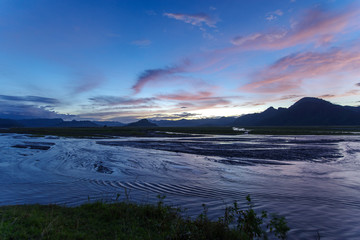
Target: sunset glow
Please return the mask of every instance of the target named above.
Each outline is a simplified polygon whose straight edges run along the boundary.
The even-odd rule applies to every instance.
[[[338,104],[356,106],[360,105],[360,6],[357,1],[344,0],[314,1],[304,0],[256,1],[90,1],[2,0],[0,4],[0,118],[13,117],[59,118],[85,120],[107,120],[127,122],[142,118],[161,119],[203,118],[208,117],[233,116],[262,111],[271,106],[287,107],[304,96],[322,98]]]

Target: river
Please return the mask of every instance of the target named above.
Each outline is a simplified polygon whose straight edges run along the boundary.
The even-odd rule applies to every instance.
[[[254,135],[163,138],[141,138],[125,137],[113,139],[83,139],[48,137],[34,137],[16,134],[1,134],[0,139],[0,205],[27,204],[37,203],[44,204],[54,203],[72,206],[94,200],[114,200],[118,193],[120,201],[126,199],[141,203],[152,203],[157,201],[156,195],[166,195],[166,203],[186,209],[188,215],[195,216],[202,211],[202,202],[209,207],[209,217],[215,219],[222,214],[226,205],[230,205],[235,199],[244,207],[246,194],[250,194],[257,211],[265,210],[285,216],[291,229],[288,239],[314,239],[318,231],[322,239],[360,239],[360,136],[274,136]]]

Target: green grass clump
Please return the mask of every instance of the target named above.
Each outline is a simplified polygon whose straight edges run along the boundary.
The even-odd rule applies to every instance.
[[[254,210],[249,195],[248,198],[248,208],[241,211],[235,201],[234,206],[226,208],[224,216],[215,221],[208,220],[207,209],[204,204],[204,212],[195,219],[184,217],[180,209],[164,205],[162,196],[156,205],[144,204],[144,205],[126,202],[110,203],[97,202],[89,203],[76,207],[67,207],[55,205],[24,205],[0,207],[0,239],[116,239],[222,239],[252,239],[260,237],[267,239],[268,231],[280,239],[285,239],[288,229],[284,217],[273,216],[266,224],[267,215],[265,211],[259,217]]]

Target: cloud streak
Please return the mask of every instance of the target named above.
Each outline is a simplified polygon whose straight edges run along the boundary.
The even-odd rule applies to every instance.
[[[53,105],[61,103],[59,101],[59,100],[52,98],[43,97],[35,96],[16,96],[4,95],[0,95],[0,100],[10,101],[19,102],[29,102],[36,103],[49,104],[53,104]]]
[[[272,21],[283,15],[283,11],[282,11],[279,9],[276,10],[272,12],[267,13],[265,19],[268,21]]]
[[[98,97],[93,97],[88,99],[90,100],[96,104],[103,106],[107,106],[126,105],[136,105],[152,103],[155,99],[156,98],[134,98],[124,97],[106,96],[96,96]]]
[[[346,28],[354,25],[354,23],[360,21],[360,11],[358,7],[351,6],[341,11],[328,11],[320,9],[312,9],[303,14],[297,22],[293,22],[292,26],[287,29],[277,29],[265,32],[254,33],[244,36],[239,36],[232,39],[231,43],[241,49],[254,50],[259,50],[282,49],[294,46],[298,44],[310,43],[314,43],[317,45],[323,45],[328,43],[334,39],[336,35],[341,34]]]
[[[151,45],[152,42],[148,39],[143,39],[141,40],[136,40],[131,42],[132,44],[140,47],[143,47]]]
[[[308,52],[293,54],[280,59],[276,63],[254,75],[254,82],[253,82],[242,87],[241,89],[250,92],[275,92],[273,93],[284,92],[299,87],[303,80],[321,78],[335,74],[348,74],[356,72],[359,73],[360,59],[360,52],[355,50],[354,47],[346,50],[342,49],[332,49],[326,52]]]
[[[208,99],[213,96],[213,93],[208,91],[200,91],[196,93],[190,93],[182,91],[183,92],[181,92],[174,94],[167,94],[159,95],[156,97],[160,99],[171,100],[188,101],[201,100]]]
[[[206,25],[209,27],[215,28],[216,27],[216,23],[217,21],[208,15],[204,13],[194,14],[173,13],[164,13],[163,15],[169,18],[175,19],[192,25],[194,26],[203,27],[201,26]]]

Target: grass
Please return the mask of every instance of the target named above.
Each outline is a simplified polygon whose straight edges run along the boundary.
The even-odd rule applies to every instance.
[[[102,138],[115,137],[122,136],[127,137],[131,136],[138,137],[174,137],[187,136],[190,134],[230,135],[236,135],[243,134],[243,132],[238,132],[233,130],[232,127],[103,127],[81,128],[59,128],[54,127],[50,128],[22,128],[0,129],[0,132],[5,133],[13,133],[28,134],[38,136],[52,135],[66,137],[87,138],[91,137]],[[245,127],[249,132],[249,134],[276,135],[347,135],[360,134],[360,126],[314,126],[284,127],[278,126],[274,127],[270,126],[266,127],[262,126],[263,127]]]
[[[266,224],[267,212],[262,212],[260,216],[254,212],[250,197],[248,196],[248,207],[244,210],[240,210],[236,202],[225,210],[224,216],[215,221],[210,221],[207,216],[207,209],[204,204],[204,212],[195,219],[184,217],[180,209],[167,206],[163,204],[163,197],[159,197],[159,202],[155,205],[146,204],[142,205],[128,202],[105,203],[103,202],[87,203],[77,207],[69,207],[54,205],[25,205],[0,207],[0,239],[8,240],[13,239],[200,239],[254,239],[258,237],[267,238],[269,232],[280,239],[285,239],[288,229],[284,217],[273,216]]]

